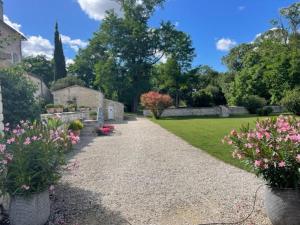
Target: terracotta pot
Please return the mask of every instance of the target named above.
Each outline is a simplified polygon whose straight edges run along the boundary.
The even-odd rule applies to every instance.
[[[269,218],[273,225],[300,225],[300,190],[292,189],[274,189],[267,187],[265,194],[265,204],[266,212]]]
[[[49,194],[48,190],[41,193],[36,194],[32,194],[32,195],[28,197],[22,196],[15,196],[11,197],[10,204],[9,212],[10,224],[13,225],[44,225],[47,221],[50,215],[50,203]]]
[[[47,113],[52,114],[55,112],[54,109],[55,108],[47,108]]]
[[[54,108],[54,112],[57,113],[62,113],[63,112],[63,108],[61,107],[57,108]]]

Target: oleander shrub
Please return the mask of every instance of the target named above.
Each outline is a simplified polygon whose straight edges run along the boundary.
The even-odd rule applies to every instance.
[[[300,188],[300,121],[295,117],[280,116],[276,118],[270,118],[263,120],[258,120],[255,125],[255,128],[250,128],[249,125],[241,127],[240,131],[232,130],[230,134],[224,138],[224,141],[233,147],[233,157],[243,162],[252,168],[257,175],[263,177],[269,186],[273,188]]]
[[[150,110],[155,118],[158,119],[160,118],[164,110],[172,105],[172,99],[169,95],[163,94],[158,93],[158,92],[151,91],[147,93],[146,93],[141,96],[141,103],[143,107]]]

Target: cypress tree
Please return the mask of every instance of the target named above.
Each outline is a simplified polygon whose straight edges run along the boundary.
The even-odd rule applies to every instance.
[[[54,41],[55,45],[54,52],[54,81],[62,78],[66,77],[67,73],[66,68],[65,56],[64,55],[62,43],[58,29],[58,25],[56,21],[55,28]]]

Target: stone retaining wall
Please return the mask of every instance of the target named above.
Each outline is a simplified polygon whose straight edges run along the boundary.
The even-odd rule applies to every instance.
[[[170,108],[163,111],[162,117],[172,117],[199,116],[217,116],[226,117],[232,115],[245,115],[249,114],[248,110],[244,107],[234,106],[227,107],[223,106],[216,106],[218,107],[213,107],[193,108]],[[267,106],[265,107],[270,107],[272,108],[274,113],[281,113],[285,111],[283,107],[279,106]],[[152,116],[152,114],[150,110],[144,110],[143,112],[144,116]]]
[[[47,120],[48,118],[52,118],[59,117],[64,123],[68,123],[75,120],[85,120],[89,119],[89,112],[63,112],[65,113],[48,114],[41,114],[41,120]]]

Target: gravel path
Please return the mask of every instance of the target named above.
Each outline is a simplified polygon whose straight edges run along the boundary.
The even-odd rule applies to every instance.
[[[54,210],[57,214],[64,215],[66,224],[75,225],[125,225],[129,224],[136,225],[196,225],[200,223],[217,222],[229,222],[243,218],[251,211],[254,192],[262,182],[253,175],[219,161],[208,155],[204,152],[191,146],[184,141],[155,124],[146,119],[139,118],[135,121],[129,121],[123,124],[116,125],[116,134],[108,137],[85,138],[73,153],[71,157],[79,161],[80,166],[75,174],[65,174],[61,183],[56,189]],[[258,197],[258,204],[252,217],[244,225],[270,225],[262,209],[262,189]]]

